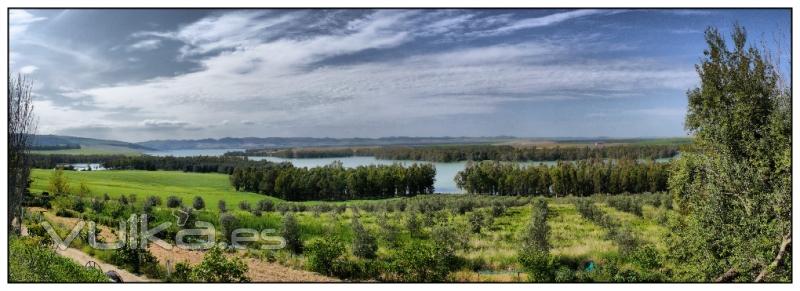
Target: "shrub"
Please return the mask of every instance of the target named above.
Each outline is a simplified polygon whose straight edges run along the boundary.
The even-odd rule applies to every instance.
[[[270,212],[274,211],[274,203],[273,201],[268,199],[263,199],[265,200],[260,200],[258,203],[258,209],[262,210],[260,211]]]
[[[239,201],[239,208],[242,210],[246,211],[250,211],[251,207],[251,204],[249,202],[245,201],[241,201],[240,203]]]
[[[525,231],[522,239],[524,248],[546,252],[549,252],[550,248],[548,240],[550,229],[547,223],[548,208],[547,203],[544,199],[539,199],[534,202],[530,222]]]
[[[145,201],[145,203],[148,203],[153,206],[158,206],[162,205],[162,201],[160,197],[158,196],[156,196],[152,195],[154,196],[149,196]]]
[[[393,247],[397,247],[399,244],[398,236],[399,238],[399,231],[398,227],[390,222],[386,214],[383,214],[379,219],[378,223],[382,230],[383,238],[389,246]]]
[[[231,235],[233,231],[237,228],[239,224],[237,218],[232,215],[227,213],[223,213],[220,217],[220,224],[221,230],[225,240],[228,242],[231,242]]]
[[[357,216],[353,216],[352,222],[352,226],[354,234],[353,249],[353,254],[358,257],[368,259],[375,259],[378,247],[377,242],[374,236],[367,230],[363,226],[358,219]]]
[[[303,246],[302,241],[300,237],[300,227],[297,221],[291,213],[287,213],[283,220],[283,229],[281,234],[284,239],[286,243],[286,247],[293,253],[298,254],[303,251]]]
[[[467,215],[467,220],[468,220],[470,224],[470,228],[473,233],[480,233],[482,228],[485,226],[486,219],[485,221],[484,213],[476,210],[476,211],[469,212]]]
[[[43,245],[41,241],[33,238],[23,238],[16,236],[9,236],[8,245],[8,282],[66,282],[71,283],[80,282],[84,283],[97,282],[109,282],[108,277],[100,271],[96,269],[86,268],[65,257],[59,255],[51,249]]]
[[[406,221],[406,226],[409,232],[412,237],[420,237],[422,234],[421,222],[419,220],[416,214],[412,212],[409,212]]]
[[[192,269],[192,279],[202,282],[249,282],[250,280],[246,275],[248,268],[246,264],[238,258],[228,258],[224,255],[222,250],[219,246],[215,246],[206,252],[202,262]]]
[[[528,279],[533,282],[549,282],[553,281],[553,274],[552,272],[553,260],[548,252],[525,247],[519,254],[519,261],[528,275]]]
[[[220,212],[227,212],[227,208],[226,203],[224,200],[219,200],[218,204],[218,208]]]
[[[389,260],[388,267],[388,271],[391,275],[390,279],[406,282],[441,282],[445,280],[450,270],[446,259],[441,254],[441,249],[431,244],[416,241],[398,250]]]
[[[343,243],[336,236],[328,236],[321,239],[320,238],[312,240],[308,245],[306,249],[306,253],[310,269],[321,274],[332,275],[334,270],[333,266],[335,261],[344,253],[345,248]]]
[[[182,205],[182,200],[176,196],[169,196],[167,199],[167,207],[172,208],[176,208]]]
[[[193,208],[197,210],[200,210],[206,207],[204,201],[201,196],[196,196],[193,201]]]
[[[69,193],[69,183],[66,176],[64,176],[64,168],[57,168],[53,173],[51,177],[50,177],[48,189],[50,193],[51,192],[55,194],[65,194]]]

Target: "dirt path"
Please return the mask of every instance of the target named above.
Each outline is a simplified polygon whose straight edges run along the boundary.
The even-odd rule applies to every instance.
[[[320,274],[302,270],[298,270],[287,267],[277,263],[271,263],[252,258],[243,258],[241,253],[225,254],[229,257],[236,257],[240,258],[247,264],[248,268],[247,275],[252,282],[331,282],[338,281],[337,279],[321,275]],[[168,250],[154,244],[151,244],[148,249],[159,261],[163,265],[169,265],[172,269],[177,262],[185,262],[191,265],[199,264],[203,260],[204,252],[195,250],[189,250],[181,249],[176,247],[170,250]]]
[[[137,282],[159,282],[155,280],[133,274],[125,270],[113,265],[104,263],[79,250],[72,248],[68,248],[64,250],[57,248],[55,251],[60,255],[71,259],[84,267],[89,261],[94,261],[100,268],[104,272],[112,270],[118,273],[124,283]]]
[[[272,263],[250,258],[243,258],[239,252],[235,254],[226,254],[230,257],[235,256],[241,258],[248,266],[247,275],[252,282],[328,282],[339,281],[335,278],[328,277],[317,273],[301,270],[293,269],[277,263]],[[204,252],[195,250],[186,250],[175,247],[169,251],[155,244],[151,244],[148,249],[159,261],[161,265],[171,268],[178,262],[185,262],[191,265],[199,264],[203,260]],[[102,264],[97,260],[77,249],[70,248],[58,253],[79,262],[83,265],[91,259],[99,264],[104,272],[112,269],[117,271],[121,276],[123,271],[132,276],[137,276],[126,271],[109,264]],[[47,220],[70,229],[77,223],[80,219],[55,216],[46,209],[32,207],[27,210],[33,212],[41,212]],[[100,236],[107,242],[112,242],[119,239],[112,229],[106,226],[98,225]],[[133,282],[145,282],[154,280],[142,277],[137,278],[145,281],[130,281]],[[124,276],[124,282],[130,282]]]

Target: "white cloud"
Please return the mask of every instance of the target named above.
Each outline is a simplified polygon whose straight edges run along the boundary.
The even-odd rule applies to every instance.
[[[147,128],[182,128],[190,124],[187,122],[175,120],[164,120],[148,119],[143,121],[142,121],[141,125]]]
[[[10,25],[9,30],[10,36],[13,37],[18,35],[26,31],[29,25],[41,21],[48,19],[45,17],[38,17],[24,10],[20,9],[10,9],[9,16],[9,21]]]
[[[35,66],[31,65],[27,65],[19,69],[19,72],[23,74],[31,74],[38,70],[39,68]]]
[[[135,43],[131,45],[126,49],[129,51],[145,51],[154,50],[160,47],[161,43],[161,39],[145,39],[147,40],[142,40]]]

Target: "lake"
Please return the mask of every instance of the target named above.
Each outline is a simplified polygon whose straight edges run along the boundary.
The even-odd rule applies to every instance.
[[[368,156],[362,156],[331,158],[290,158],[268,157],[260,157],[250,156],[249,160],[265,160],[275,162],[290,162],[296,167],[316,167],[328,165],[335,161],[341,161],[344,167],[348,168],[352,168],[364,165],[390,165],[396,163],[407,165],[414,163],[430,163],[434,165],[436,169],[436,173],[434,185],[436,193],[463,193],[463,191],[457,188],[454,180],[458,172],[464,169],[466,165],[467,161],[446,163],[440,162],[414,161],[406,160],[383,160]],[[229,151],[243,151],[243,149],[193,149],[189,150],[173,150],[150,152],[145,152],[145,154],[157,156],[174,156],[178,157],[207,155],[208,156],[220,156]],[[541,164],[552,165],[556,164],[556,161],[528,161],[524,162],[513,162],[522,165],[536,165]],[[670,158],[656,160],[659,162],[665,162],[671,160]]]

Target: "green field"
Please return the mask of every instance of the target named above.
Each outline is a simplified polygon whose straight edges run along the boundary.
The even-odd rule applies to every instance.
[[[361,224],[378,238],[378,258],[390,259],[398,249],[387,240],[385,227],[380,222],[385,215],[388,224],[395,226],[398,231],[396,239],[401,246],[417,242],[428,243],[433,240],[436,225],[445,224],[456,226],[460,234],[466,236],[467,245],[455,254],[464,260],[462,266],[451,272],[447,281],[512,281],[525,280],[523,268],[518,261],[521,237],[531,217],[530,197],[467,195],[443,195],[439,194],[404,198],[334,202],[311,201],[291,204],[302,208],[291,208],[301,226],[301,238],[305,243],[333,235],[344,241],[348,252],[352,252],[353,231],[352,219],[358,209]],[[282,214],[278,211],[255,214],[249,211],[238,210],[239,201],[247,201],[254,205],[260,200],[271,199],[277,203],[284,203],[279,199],[255,193],[237,192],[230,186],[227,175],[158,171],[65,171],[72,194],[76,194],[81,181],[90,187],[92,196],[101,196],[106,192],[112,197],[134,194],[141,198],[153,195],[163,198],[173,195],[182,198],[184,205],[191,205],[193,197],[200,196],[206,201],[206,209],[196,212],[198,219],[207,219],[216,225],[218,216],[217,201],[224,200],[237,218],[239,226],[257,229],[282,228]],[[581,216],[571,198],[545,198],[549,205],[548,224],[551,230],[548,240],[552,246],[551,253],[560,260],[574,265],[586,261],[605,262],[607,258],[616,256],[619,251],[615,242],[609,238],[607,229]],[[666,250],[662,241],[667,229],[658,222],[659,213],[669,210],[645,204],[642,217],[607,206],[602,196],[596,196],[597,205],[610,216],[631,228],[635,235],[662,253]],[[293,256],[286,249],[273,253],[279,263],[298,269],[308,269],[306,256]],[[32,172],[33,182],[30,190],[34,193],[47,191],[48,181],[54,171],[37,169]],[[469,231],[469,213],[480,212],[487,216],[482,230],[476,233]],[[420,224],[418,235],[413,235],[407,224],[410,216],[416,216]],[[161,206],[156,209],[156,219],[172,219],[168,208]],[[490,215],[496,202],[507,205],[500,215]],[[465,202],[475,205],[461,215],[456,209]],[[389,204],[406,204],[404,211],[388,210]],[[87,207],[84,213],[91,215],[92,211]],[[609,280],[598,276],[597,280]]]
[[[177,196],[183,200],[184,205],[191,205],[193,197],[199,196],[205,200],[210,209],[216,209],[216,202],[224,199],[229,207],[234,207],[241,201],[247,201],[253,203],[265,199],[279,199],[254,193],[244,192],[236,192],[230,184],[227,175],[208,173],[188,173],[173,171],[133,171],[65,171],[72,194],[77,194],[80,182],[84,183],[92,190],[91,195],[100,197],[107,193],[112,199],[124,195],[134,194],[143,199],[149,196],[157,196],[165,199],[170,196]],[[31,175],[33,181],[30,191],[35,193],[48,191],[48,182],[54,170],[33,169]]]

